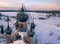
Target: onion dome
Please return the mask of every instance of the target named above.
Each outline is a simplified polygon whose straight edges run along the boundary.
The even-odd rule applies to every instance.
[[[9,25],[8,25],[6,29],[6,34],[11,34],[12,30]]]
[[[22,38],[20,34],[19,36],[18,32],[15,39],[17,40],[21,40]]]
[[[33,37],[34,36],[34,32],[30,30],[28,30],[28,35],[29,37]]]
[[[31,29],[34,29],[36,25],[33,23],[31,23]]]
[[[1,34],[5,33],[4,32],[4,28],[2,24],[1,29]]]
[[[18,21],[22,22],[26,22],[28,19],[28,15],[26,14],[20,13],[16,16],[18,16],[17,19]]]
[[[21,22],[26,22],[28,20],[28,16],[25,12],[25,10],[23,6],[22,7],[22,8],[18,14],[17,15],[17,20]]]

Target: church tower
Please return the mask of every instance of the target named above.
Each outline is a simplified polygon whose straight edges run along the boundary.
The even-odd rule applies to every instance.
[[[18,14],[17,15],[17,19],[18,27],[20,32],[26,32],[27,28],[27,24],[26,23],[28,19],[28,15],[25,13],[25,9],[23,5],[22,6],[22,7]]]

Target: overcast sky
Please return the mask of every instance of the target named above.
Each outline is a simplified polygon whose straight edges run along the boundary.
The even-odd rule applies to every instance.
[[[10,7],[20,7],[20,6],[22,3],[26,6],[31,5],[29,6],[34,5],[47,5],[45,6],[52,5],[57,6],[57,4],[60,8],[60,0],[0,0],[0,6]],[[14,5],[15,6],[13,6],[13,5]]]

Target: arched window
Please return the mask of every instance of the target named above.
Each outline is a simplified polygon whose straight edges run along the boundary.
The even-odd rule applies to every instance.
[[[21,28],[25,27],[24,26],[21,22],[20,27]]]

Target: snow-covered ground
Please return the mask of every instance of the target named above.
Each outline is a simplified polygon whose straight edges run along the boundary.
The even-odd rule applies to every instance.
[[[46,20],[41,20],[37,19],[35,20],[36,28],[35,27],[36,31],[35,29],[36,33],[36,37],[38,42],[37,44],[60,44],[60,28],[54,25],[56,24],[60,24],[60,18],[58,17],[54,18],[50,18]]]
[[[40,20],[37,18],[34,19],[34,21],[36,25],[35,31],[36,35],[35,33],[36,42],[38,42],[35,44],[60,44],[60,27],[55,26],[58,24],[60,24],[60,18],[58,17],[52,17],[50,18],[49,18],[45,20]],[[15,27],[14,25],[13,25],[15,21],[16,20],[11,18],[11,19],[10,23],[11,21],[10,26],[14,31]],[[7,21],[6,23],[3,19],[3,21],[0,21],[0,23],[4,25],[5,29],[7,26]],[[0,42],[0,44],[4,43],[2,44],[4,44],[6,43]],[[37,17],[36,14],[35,16]],[[1,40],[1,39],[0,38],[0,40]],[[5,39],[4,38],[4,40],[5,40]]]

